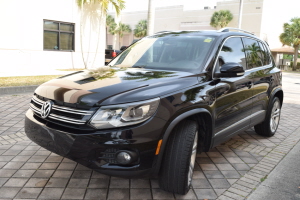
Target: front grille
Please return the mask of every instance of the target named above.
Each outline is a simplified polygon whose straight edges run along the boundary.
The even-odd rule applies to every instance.
[[[50,116],[46,117],[52,120],[69,124],[84,125],[90,118],[93,115],[94,111],[88,110],[70,108],[68,107],[62,106],[55,104],[55,100],[51,110],[49,115]],[[34,95],[31,100],[30,107],[32,111],[39,116],[41,115],[41,108],[45,101],[35,95]]]

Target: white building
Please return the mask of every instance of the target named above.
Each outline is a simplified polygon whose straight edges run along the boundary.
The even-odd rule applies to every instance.
[[[230,10],[234,17],[232,21],[228,25],[228,27],[238,27],[239,10],[240,0],[219,0],[214,8],[205,6],[201,9],[195,4],[195,10],[185,10],[184,6],[176,5],[178,6],[157,7],[155,11],[155,23],[154,28],[155,32],[170,30],[214,30],[216,29],[210,26],[210,20],[213,13],[220,10]],[[290,10],[291,2],[286,3],[278,0],[243,0],[243,4],[242,23],[241,28],[253,33],[269,43],[270,48],[274,48],[282,46],[279,40],[279,35],[283,30],[283,23],[287,22],[291,18],[286,19],[282,14],[283,11]],[[132,29],[134,29],[136,24],[141,20],[147,19],[147,10],[144,11],[122,12],[120,19],[122,23],[129,24]],[[126,34],[121,39],[121,45],[128,45],[132,43],[133,39],[136,39],[132,33]],[[113,45],[113,35],[108,35],[108,44]],[[116,44],[118,49],[118,41]]]
[[[0,33],[0,72],[6,70],[32,70],[44,68],[47,69],[59,69],[84,68],[84,62],[89,69],[90,67],[103,65],[104,61],[105,37],[105,27],[100,27],[100,20],[99,16],[90,14],[95,8],[85,4],[84,9],[80,9],[74,0],[8,0],[10,1],[0,0],[0,23],[2,26]]]

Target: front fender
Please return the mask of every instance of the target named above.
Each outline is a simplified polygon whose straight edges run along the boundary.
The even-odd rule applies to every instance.
[[[177,124],[181,121],[193,115],[198,114],[204,113],[209,114],[210,118],[211,116],[211,114],[207,109],[203,108],[196,108],[183,113],[178,116],[170,123],[165,132],[162,139],[162,143],[160,148],[160,152],[157,157],[154,168],[153,175],[157,175],[159,172],[165,149],[167,145],[168,139],[172,131]]]

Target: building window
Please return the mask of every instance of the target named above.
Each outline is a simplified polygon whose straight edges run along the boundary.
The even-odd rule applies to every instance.
[[[74,23],[60,22],[56,21],[44,20],[44,50],[65,51],[74,51],[74,28],[75,24]]]

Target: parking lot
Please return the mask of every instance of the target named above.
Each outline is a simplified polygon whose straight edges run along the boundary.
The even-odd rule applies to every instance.
[[[202,153],[197,155],[192,187],[187,195],[176,195],[160,190],[156,179],[124,179],[103,175],[74,162],[50,152],[31,142],[24,133],[24,114],[28,108],[30,99],[32,94],[23,94],[0,96],[0,199],[245,199],[276,166],[300,139],[300,118],[299,114],[300,108],[300,74],[285,73],[283,78],[284,102],[282,109],[280,124],[276,134],[269,139],[258,135],[251,129],[241,133],[223,144],[211,150],[207,153]]]

